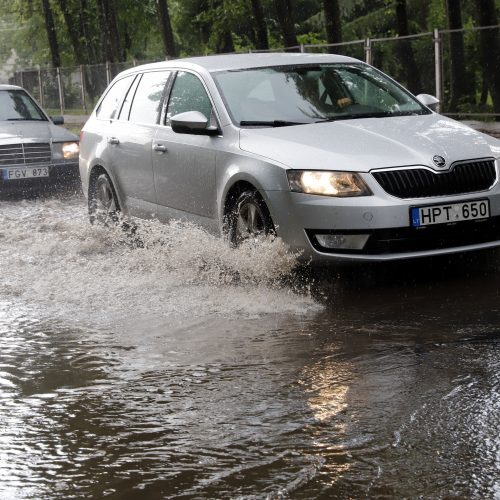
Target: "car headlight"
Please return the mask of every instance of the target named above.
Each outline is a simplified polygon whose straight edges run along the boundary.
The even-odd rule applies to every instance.
[[[334,171],[287,170],[287,175],[291,191],[310,194],[340,197],[368,196],[373,194],[358,173]]]
[[[78,158],[79,152],[79,146],[78,142],[65,142],[63,143],[53,143],[52,148],[53,158],[58,159],[66,159],[66,160]]]

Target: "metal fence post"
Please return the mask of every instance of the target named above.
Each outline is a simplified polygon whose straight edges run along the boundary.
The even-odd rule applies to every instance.
[[[300,44],[300,52],[303,53],[305,52],[304,48],[304,44]]]
[[[365,40],[365,44],[364,48],[365,54],[365,61],[366,63],[371,65],[372,61],[372,42],[371,40],[368,36]]]
[[[64,102],[64,98],[62,82],[60,69],[58,66],[56,69],[56,73],[58,86],[59,100],[61,115],[64,115],[64,107],[65,109]]]
[[[111,70],[109,61],[107,62],[106,63],[106,75],[107,85],[109,85],[111,81]]]
[[[82,107],[86,114],[87,112],[86,97],[86,93],[84,76],[84,72],[83,65],[80,65],[80,69],[81,87],[81,95]]]
[[[436,97],[440,102],[438,105],[438,111],[439,113],[442,103],[442,72],[441,49],[441,43],[440,34],[438,29],[434,29],[433,33],[435,68],[435,87]]]
[[[21,70],[19,74],[20,74],[20,86],[24,88],[24,84],[23,71]]]
[[[38,68],[38,77],[39,89],[39,93],[40,103],[42,107],[44,107],[44,103],[43,86],[42,78],[41,74],[41,70],[42,69]]]

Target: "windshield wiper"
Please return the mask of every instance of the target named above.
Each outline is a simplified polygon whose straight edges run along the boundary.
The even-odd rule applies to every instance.
[[[371,113],[358,113],[344,114],[333,117],[326,119],[317,121],[314,123],[332,122],[332,121],[352,119],[364,118],[385,117],[393,115],[391,112],[373,112]]]
[[[281,120],[267,120],[269,121],[261,120],[244,120],[240,122],[240,126],[261,126],[280,127],[285,126],[302,125],[310,122],[297,122]]]
[[[358,113],[344,114],[333,117],[326,119],[320,120],[313,123],[333,122],[332,121],[352,119],[373,118],[391,117],[406,116],[415,115],[419,113],[413,112],[400,112],[382,111],[377,112],[365,113]]]
[[[44,121],[43,119],[39,118],[8,118],[7,121]]]

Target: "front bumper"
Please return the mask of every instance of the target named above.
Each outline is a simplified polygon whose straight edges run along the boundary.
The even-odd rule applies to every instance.
[[[300,251],[302,259],[317,261],[380,261],[395,260],[463,252],[500,246],[500,191],[497,184],[491,191],[463,195],[405,200],[396,198],[379,191],[372,196],[353,198],[336,198],[281,191],[267,191],[263,194],[267,201],[279,236],[295,251]],[[490,205],[490,219],[434,225],[421,228],[411,228],[410,215],[411,207],[439,204],[465,202],[488,198]],[[314,235],[319,233],[337,235],[370,235],[366,244],[361,250],[334,250],[323,248]]]
[[[4,180],[0,168],[0,193],[20,193],[34,191],[39,189],[52,188],[63,188],[80,186],[80,176],[78,162],[59,163],[49,165],[49,176],[36,178],[20,179]],[[29,165],[29,167],[36,167],[39,165]],[[39,166],[46,167],[46,164]]]

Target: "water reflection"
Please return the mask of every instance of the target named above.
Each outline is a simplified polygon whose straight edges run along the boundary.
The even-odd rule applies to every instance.
[[[172,324],[159,321],[138,333],[136,326],[119,332],[69,329],[56,323],[36,322],[2,309],[1,364],[2,378],[9,381],[1,389],[3,424],[0,471],[2,497],[29,498],[114,495],[129,499],[138,496],[224,498],[292,494],[298,498],[431,495],[435,491],[461,494],[494,491],[496,462],[491,461],[499,449],[496,413],[498,409],[498,333],[487,329],[464,335],[422,313],[416,325],[403,320],[378,322],[381,312],[376,305],[360,318],[344,306],[341,315],[328,310],[312,318],[281,317],[242,321],[219,319]],[[481,473],[473,478],[467,468],[481,466]],[[461,484],[448,484],[447,477],[460,477]],[[394,296],[385,292],[380,303]]]
[[[312,394],[308,401],[309,406],[313,413],[315,418],[321,422],[328,421],[347,409],[347,395],[349,388],[348,384],[352,375],[349,371],[349,367],[338,364],[328,363],[328,366],[314,367],[310,368],[306,374],[310,381],[310,386],[306,388],[306,392],[310,392]]]

